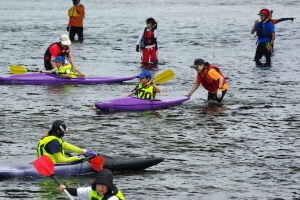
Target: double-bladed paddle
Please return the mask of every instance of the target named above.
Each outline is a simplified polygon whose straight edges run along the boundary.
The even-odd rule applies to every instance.
[[[160,73],[153,79],[152,83],[159,84],[165,83],[166,82],[173,78],[175,75],[175,74],[172,69],[169,69]],[[125,94],[124,96],[129,96],[140,90],[141,90],[141,88],[136,91]]]
[[[34,69],[29,69],[22,66],[16,65],[10,65],[10,72],[13,74],[23,74],[27,72],[38,72],[38,69],[32,70]],[[75,74],[73,75],[80,76],[86,76],[83,74]],[[50,73],[48,72],[41,72],[44,73]]]
[[[155,77],[152,82],[154,83],[158,83],[159,84],[164,83],[168,81],[174,77],[175,75],[175,74],[172,69],[168,69],[168,70],[162,72]]]
[[[57,184],[60,185],[60,181],[58,180],[54,174],[54,164],[50,158],[48,156],[44,155],[37,159],[32,163],[37,171],[42,175],[47,176],[49,176],[54,179]],[[75,200],[73,198],[67,190],[63,190],[71,200]]]
[[[56,177],[54,173],[54,164],[52,160],[47,156],[45,154],[37,159],[32,163],[35,168],[41,175],[45,176],[49,176],[54,179],[57,184],[60,185],[60,182]],[[92,168],[97,171],[101,170],[103,167],[105,161],[104,157],[100,156],[96,156],[91,159],[88,161],[92,164]],[[72,196],[71,196],[67,190],[63,190],[68,196],[71,200],[73,200]]]

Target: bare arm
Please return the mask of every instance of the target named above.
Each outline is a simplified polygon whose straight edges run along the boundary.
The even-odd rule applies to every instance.
[[[224,79],[221,75],[219,79],[218,78],[219,84],[219,88],[222,88]]]
[[[161,88],[156,85],[154,83],[152,84],[156,93],[160,93],[161,92]]]
[[[68,56],[68,58],[70,62],[70,63],[75,71],[79,73],[81,73],[77,68],[74,61],[73,57],[70,53]]]
[[[187,95],[188,96],[192,96],[193,93],[199,88],[200,84],[194,84],[194,85]]]

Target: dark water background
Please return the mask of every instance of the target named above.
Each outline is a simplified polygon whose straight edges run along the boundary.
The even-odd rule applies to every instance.
[[[281,198],[286,199],[300,198],[299,185],[300,181],[299,100],[299,44],[299,8],[300,4],[299,0],[281,1],[237,1],[170,0],[134,1],[123,0],[99,1],[82,1],[86,11],[84,35],[85,39],[83,44],[72,44],[71,49],[78,68],[87,75],[110,76],[136,75],[140,73],[140,55],[135,50],[135,42],[148,17],[153,17],[157,20],[159,33],[158,46],[159,68],[151,70],[153,76],[169,68],[173,69],[176,74],[175,78],[161,86],[163,93],[158,96],[164,98],[186,94],[194,83],[195,71],[189,68],[195,58],[202,58],[219,66],[228,80],[229,88],[221,108],[206,104],[207,95],[203,88],[199,88],[188,102],[176,107],[159,111],[106,114],[97,111],[91,107],[95,102],[116,98],[131,90],[136,84],[138,79],[118,84],[82,86],[50,86],[0,85],[0,166],[5,166],[33,161],[36,156],[35,148],[41,136],[48,131],[53,121],[57,119],[65,120],[70,130],[65,137],[65,140],[84,148],[99,152],[130,157],[163,156],[166,160],[158,165],[142,171],[115,174],[115,182],[127,199],[269,199]],[[0,32],[0,76],[10,76],[9,64],[20,64],[30,68],[43,68],[43,53],[50,44],[59,40],[59,36],[64,33],[68,22],[67,10],[73,5],[71,1],[12,0],[0,2],[1,21]],[[250,31],[260,9],[266,7],[274,10],[273,18],[296,17],[295,22],[287,21],[276,24],[275,54],[272,58],[272,67],[264,69],[255,67],[253,61],[256,45]],[[60,193],[54,181],[48,177],[40,179],[14,179],[0,182],[0,199],[62,199],[67,196]],[[58,177],[72,187],[84,186],[92,181],[93,176]]]

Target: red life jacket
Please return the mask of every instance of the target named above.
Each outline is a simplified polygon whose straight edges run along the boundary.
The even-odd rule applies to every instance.
[[[56,43],[54,43],[49,46],[46,51],[44,55],[44,61],[50,64],[51,55],[50,51],[50,47],[55,44],[58,44],[56,45],[60,48],[61,52],[58,56],[61,56],[65,58],[66,57],[68,57],[69,51],[69,47],[68,47],[65,49],[64,49],[60,46],[60,42]]]
[[[211,78],[207,79],[208,73],[208,72],[210,69],[214,69],[222,76],[224,80],[223,81],[223,86],[226,82],[226,78],[223,75],[220,69],[216,66],[214,66],[210,65],[208,70],[203,74],[203,79],[202,77],[199,73],[198,76],[200,78],[202,86],[207,90],[210,92],[213,92],[217,90],[219,86],[219,82],[212,79]]]
[[[154,37],[154,29],[152,29],[149,31],[147,31],[147,26],[144,31],[143,38],[142,38],[144,42],[144,45],[152,45],[156,44],[156,39]]]

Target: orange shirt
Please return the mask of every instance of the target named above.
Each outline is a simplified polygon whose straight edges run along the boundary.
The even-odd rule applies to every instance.
[[[218,79],[219,79],[221,75],[214,69],[210,69],[208,72],[206,77],[207,81],[214,80],[214,81],[218,81]],[[199,76],[198,75],[197,73],[196,80],[196,84],[201,84],[201,80]],[[228,86],[226,82],[222,87],[222,91],[227,90],[228,90]],[[217,93],[217,89],[216,91],[209,91],[210,93],[215,94]],[[204,74],[200,74],[200,75],[204,80]]]
[[[69,19],[70,17],[69,21],[68,26],[81,27],[83,27],[83,20],[85,13],[85,9],[83,5],[79,4],[80,5],[73,6],[69,9],[68,13]]]

